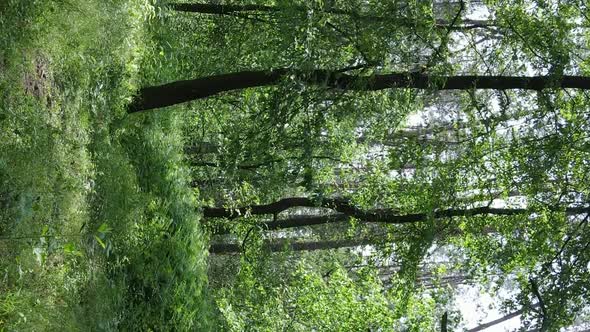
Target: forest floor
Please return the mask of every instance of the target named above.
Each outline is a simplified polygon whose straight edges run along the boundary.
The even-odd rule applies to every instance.
[[[128,116],[124,108],[141,82],[145,68],[142,61],[156,54],[146,26],[157,13],[147,0],[54,0],[9,0],[0,3],[0,164],[0,331],[52,331],[204,329],[211,320],[211,306],[207,300],[205,240],[198,227],[197,194],[191,190],[182,154],[182,137],[177,112],[155,112]]]

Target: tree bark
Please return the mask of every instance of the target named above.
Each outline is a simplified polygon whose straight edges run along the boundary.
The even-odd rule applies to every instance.
[[[275,84],[288,72],[284,69],[269,71],[246,71],[227,74],[217,75],[191,80],[178,81],[158,86],[147,87],[140,89],[139,93],[129,107],[128,112],[132,113],[157,108],[169,106],[193,100],[202,99],[224,92],[243,89],[253,87],[266,86]]]
[[[509,216],[534,212],[528,209],[492,208],[486,206],[466,209],[448,209],[435,211],[431,214],[423,213],[401,214],[393,209],[378,209],[364,210],[359,208],[346,199],[342,198],[324,198],[315,200],[305,197],[290,197],[269,204],[245,206],[232,209],[215,207],[204,207],[203,212],[204,218],[221,218],[234,219],[246,215],[275,215],[291,208],[298,207],[319,207],[332,209],[340,214],[334,215],[319,216],[303,218],[299,217],[273,222],[264,223],[264,225],[272,229],[277,229],[313,225],[336,221],[345,221],[343,216],[356,218],[363,222],[370,222],[399,224],[425,221],[431,216],[436,219],[442,218],[461,217],[480,215],[490,215]],[[590,213],[590,207],[572,207],[550,208],[551,211],[559,211],[563,210],[570,215]]]
[[[310,199],[306,197],[290,197],[272,203],[261,205],[252,205],[233,209],[214,207],[205,207],[203,211],[204,218],[223,218],[234,219],[243,216],[247,213],[254,215],[277,214],[293,207],[317,207],[318,205]]]
[[[249,88],[275,85],[280,81],[288,76],[294,77],[302,82],[311,85],[324,86],[330,89],[354,91],[376,91],[386,89],[404,88],[444,90],[492,89],[499,90],[518,89],[538,91],[549,88],[555,88],[590,89],[590,77],[580,76],[536,76],[532,77],[518,76],[479,76],[475,75],[455,76],[440,76],[417,72],[406,72],[367,76],[351,75],[336,71],[322,70],[302,71],[282,68],[273,70],[246,71],[217,75],[189,80],[178,81],[162,85],[142,88],[129,106],[128,112],[132,113],[179,104],[188,101],[202,99],[225,92]]]
[[[268,230],[275,230],[318,225],[332,223],[339,223],[348,222],[352,216],[345,213],[335,213],[326,215],[296,216],[284,219],[273,221],[261,221],[258,225]],[[483,215],[509,216],[532,212],[525,209],[498,209],[483,207],[482,208],[466,209],[451,209],[439,211],[434,213],[434,219]],[[366,222],[396,224],[401,224],[426,221],[429,215],[425,214],[412,214],[400,215],[392,214],[388,216],[381,212],[381,217],[376,217],[368,220],[359,218],[359,222]],[[586,213],[590,213],[590,207],[586,208],[569,208],[565,210],[565,214],[572,215]],[[215,235],[229,234],[230,230],[222,226],[214,231]],[[233,215],[228,219],[233,219],[239,217]],[[373,212],[366,212],[366,215],[371,215]]]

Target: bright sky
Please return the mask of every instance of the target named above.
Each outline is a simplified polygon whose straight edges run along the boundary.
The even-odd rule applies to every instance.
[[[498,299],[492,297],[488,294],[480,292],[477,286],[470,285],[460,285],[457,290],[456,302],[465,322],[464,327],[468,329],[474,328],[481,324],[500,318],[504,316],[498,309],[494,307],[498,302]],[[520,327],[520,321],[519,316],[488,328],[487,331],[514,331]]]

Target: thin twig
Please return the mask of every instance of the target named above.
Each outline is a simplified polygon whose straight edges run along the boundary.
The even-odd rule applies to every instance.
[[[444,37],[442,38],[441,43],[433,55],[427,63],[422,69],[422,72],[426,72],[439,58],[443,48],[448,44],[449,39],[450,35],[453,30],[453,26],[455,26],[463,11],[465,7],[465,4],[463,0],[459,1],[459,9],[451,22],[451,24],[447,26],[447,30]]]

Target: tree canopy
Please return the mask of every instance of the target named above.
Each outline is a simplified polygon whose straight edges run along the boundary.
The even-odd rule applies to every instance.
[[[16,137],[16,148],[0,142],[0,196],[0,233],[17,242],[30,224],[41,228],[31,245],[18,244],[5,264],[8,295],[0,298],[0,322],[14,320],[10,328],[31,329],[13,302],[21,289],[40,289],[31,268],[23,272],[20,260],[37,261],[48,281],[52,263],[80,278],[60,286],[60,292],[82,299],[66,306],[78,315],[97,311],[100,322],[70,323],[81,329],[271,331],[478,331],[499,326],[518,316],[518,331],[571,331],[587,327],[590,314],[590,136],[590,7],[585,0],[516,0],[388,0],[221,0],[121,0],[100,4],[90,1],[91,24],[72,27],[71,31],[93,31],[99,46],[84,38],[84,49],[71,46],[66,37],[55,39],[73,51],[36,45],[54,57],[56,78],[41,92],[9,90],[4,97],[9,115],[21,99],[31,103],[30,114],[47,111],[35,123],[33,114],[14,120],[0,113],[1,137]],[[35,30],[22,36],[41,34],[48,14],[68,6],[51,2],[34,15]],[[464,314],[470,300],[494,309],[495,317],[474,320]],[[37,179],[19,171],[11,181],[7,165],[36,166]],[[0,51],[0,69],[14,67],[19,55]],[[53,164],[43,165],[46,155],[26,152],[28,147],[60,155]],[[10,80],[41,81],[14,69]],[[119,31],[108,29],[111,2]],[[0,5],[1,10],[34,9],[34,5]],[[111,295],[103,308],[98,300],[101,290]],[[50,30],[52,38],[65,34],[60,24]],[[466,299],[471,289],[489,299]],[[46,300],[48,308],[59,307],[61,300]],[[56,145],[48,144],[52,137],[66,137]],[[1,76],[0,86],[10,87],[9,80]],[[28,50],[23,36],[18,52]],[[64,157],[71,152],[85,162]]]
[[[291,3],[173,3],[167,6],[176,25],[198,25],[213,43],[202,37],[186,53],[191,60],[180,81],[155,84],[141,89],[129,112],[139,111],[194,100],[186,109],[196,121],[186,129],[191,139],[185,150],[193,168],[195,183],[205,199],[205,223],[219,239],[212,252],[243,252],[246,266],[266,252],[271,260],[282,248],[294,250],[292,259],[319,259],[328,247],[342,255],[340,264],[350,264],[350,259],[370,260],[377,271],[384,261],[395,260],[401,268],[386,279],[388,301],[392,301],[397,319],[408,315],[409,294],[425,294],[416,283],[416,276],[427,272],[418,266],[432,255],[433,248],[445,248],[457,268],[491,291],[511,283],[514,295],[503,304],[505,309],[522,309],[521,323],[547,331],[570,325],[587,303],[588,262],[586,228],[587,221],[588,127],[587,6],[581,2],[556,3],[543,1],[491,2],[332,1]],[[458,309],[441,302],[430,326],[437,326],[444,312]],[[346,254],[347,248],[370,247],[373,255]]]

